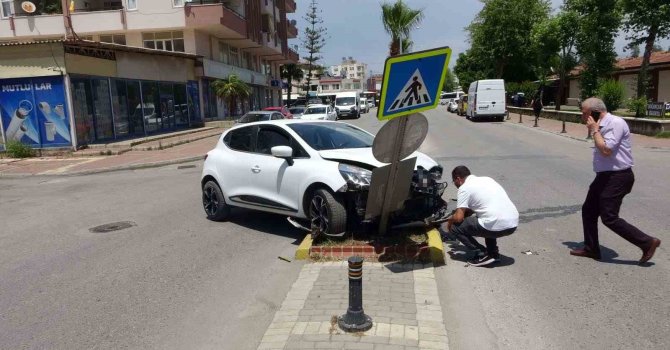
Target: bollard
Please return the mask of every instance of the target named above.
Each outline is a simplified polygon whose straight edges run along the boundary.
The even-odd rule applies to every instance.
[[[562,129],[561,133],[567,133],[566,128],[565,116],[562,121]]]
[[[523,114],[519,113],[519,122],[517,123],[522,123],[522,115]]]
[[[346,313],[338,318],[338,324],[341,329],[346,332],[363,332],[369,330],[372,326],[372,320],[369,316],[365,315],[362,304],[362,279],[363,257],[353,256],[348,259],[349,294],[349,306]]]

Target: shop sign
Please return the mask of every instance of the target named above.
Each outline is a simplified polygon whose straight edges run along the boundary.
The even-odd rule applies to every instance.
[[[63,84],[63,77],[59,76],[48,77],[13,79],[0,80],[0,119],[3,128],[5,141],[19,141],[35,148],[50,147],[60,147],[71,146],[70,124]]]

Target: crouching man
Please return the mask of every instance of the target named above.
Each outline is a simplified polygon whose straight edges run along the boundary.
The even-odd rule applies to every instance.
[[[464,166],[458,166],[452,170],[452,178],[454,185],[458,188],[457,203],[457,208],[451,218],[447,220],[448,230],[450,234],[454,236],[465,245],[480,250],[483,254],[477,254],[470,264],[474,266],[483,266],[493,264],[499,261],[499,252],[496,239],[512,234],[516,230],[519,220],[519,214],[515,206],[511,201],[503,188],[494,180],[488,177],[472,175],[469,169]],[[479,243],[474,237],[484,237],[486,247]]]

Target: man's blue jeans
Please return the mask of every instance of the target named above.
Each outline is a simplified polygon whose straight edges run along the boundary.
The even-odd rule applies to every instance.
[[[495,258],[499,258],[499,250],[497,244],[497,238],[507,236],[515,232],[516,228],[512,228],[501,231],[491,231],[487,230],[480,225],[476,216],[472,215],[465,218],[464,221],[458,224],[453,224],[449,233],[457,238],[461,242],[468,247],[478,249],[482,251],[486,251],[488,256]],[[485,239],[486,246],[484,246],[477,241],[474,237],[481,237]]]

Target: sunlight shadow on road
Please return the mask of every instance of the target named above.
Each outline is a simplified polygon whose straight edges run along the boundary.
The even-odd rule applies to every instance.
[[[655,264],[652,262],[648,262],[644,264],[640,264],[638,260],[624,260],[614,259],[619,256],[617,252],[613,250],[602,245],[600,245],[601,254],[601,258],[600,262],[605,263],[627,265],[632,265],[646,267],[652,266]],[[579,249],[584,247],[584,242],[576,242],[569,241],[561,243],[570,249]],[[585,259],[580,257],[574,257],[580,259]]]
[[[292,244],[298,246],[305,236],[305,232],[296,228],[289,223],[284,215],[273,214],[241,208],[234,208],[232,209],[230,222],[246,228],[252,230],[261,232],[296,239]]]
[[[577,205],[534,208],[528,209],[519,213],[519,223],[529,223],[533,221],[540,220],[548,218],[555,218],[568,216],[577,213],[581,212],[582,204]]]

